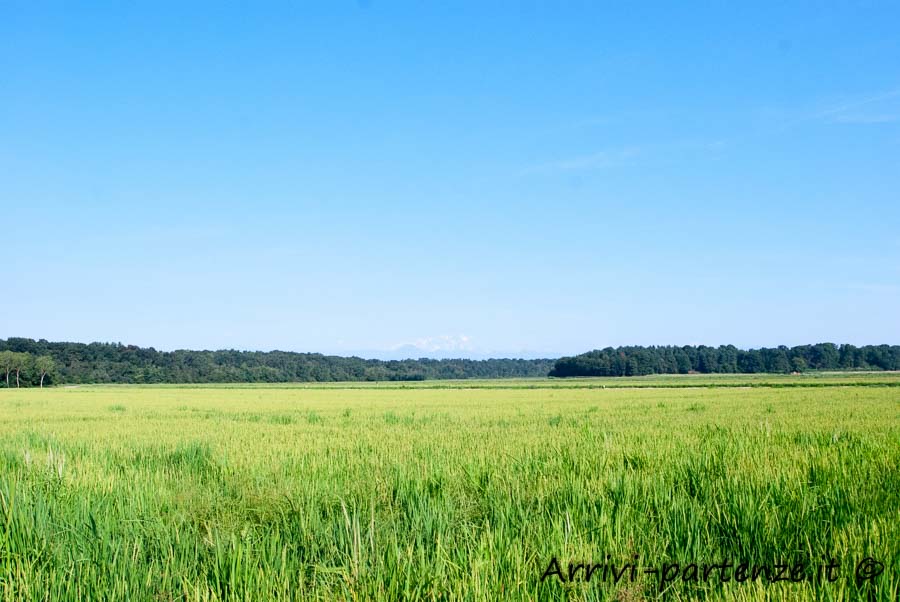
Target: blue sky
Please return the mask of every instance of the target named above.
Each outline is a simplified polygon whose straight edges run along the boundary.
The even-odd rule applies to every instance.
[[[888,3],[703,4],[497,3],[387,3],[360,3],[91,3],[86,7],[41,2],[0,2],[0,203],[5,272],[0,300],[0,335],[80,341],[118,341],[159,348],[279,349],[365,355],[556,355],[621,344],[736,344],[742,347],[827,342],[900,343],[900,5]]]

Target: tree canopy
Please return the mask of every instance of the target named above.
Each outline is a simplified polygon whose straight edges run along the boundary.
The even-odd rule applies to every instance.
[[[785,373],[808,370],[900,370],[900,346],[876,345],[858,347],[851,345],[836,345],[832,343],[810,345],[742,350],[730,345],[715,347],[703,346],[654,346],[646,347],[632,346],[595,350],[575,356],[559,358],[550,372],[550,376],[561,377],[588,376],[635,376],[659,374],[716,373]]]
[[[11,367],[11,386],[15,386],[16,365],[20,368],[21,386],[39,386],[43,372],[44,384],[119,383],[253,383],[351,381],[405,381],[445,379],[523,377],[545,377],[553,366],[553,359],[489,359],[481,360],[459,359],[426,359],[387,361],[280,351],[260,352],[227,350],[211,351],[182,350],[167,352],[118,343],[78,343],[38,341],[25,338],[10,338],[0,341],[0,377],[5,377],[7,361]]]
[[[0,386],[38,386],[57,384],[120,383],[125,384],[180,383],[260,383],[350,381],[411,381],[440,379],[601,376],[636,376],[658,374],[717,373],[785,373],[810,370],[900,370],[900,346],[874,345],[858,347],[851,345],[820,344],[743,350],[733,346],[632,346],[602,349],[559,359],[417,359],[387,361],[282,351],[260,352],[228,350],[208,351],[181,350],[168,352],[117,343],[73,343],[17,338],[0,340]]]

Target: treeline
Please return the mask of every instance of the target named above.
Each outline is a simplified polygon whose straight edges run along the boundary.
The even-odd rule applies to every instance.
[[[635,376],[659,374],[716,373],[787,373],[811,370],[900,370],[900,346],[883,345],[871,346],[836,345],[831,342],[812,345],[742,350],[730,345],[716,347],[702,346],[635,346],[601,349],[557,360],[549,375],[556,377],[597,376]]]
[[[208,351],[183,350],[167,352],[116,343],[77,343],[38,341],[25,338],[0,339],[0,358],[5,351],[16,355],[22,386],[36,386],[41,378],[39,371],[32,368],[39,357],[52,359],[51,367],[43,376],[45,384],[128,383],[256,383],[354,381],[409,381],[441,379],[494,378],[546,376],[553,366],[553,360],[494,359],[478,360],[456,359],[425,359],[392,361],[368,360],[356,357],[329,356],[313,353],[236,351],[232,350]]]
[[[557,360],[492,359],[480,360],[456,359],[427,359],[386,361],[295,352],[199,351],[182,350],[167,352],[116,343],[77,343],[38,341],[25,338],[9,338],[0,342],[0,386],[41,386],[50,384],[126,383],[258,383],[356,381],[413,381],[439,379],[600,376],[634,376],[658,374],[717,373],[786,373],[810,370],[900,370],[900,346],[863,346],[822,344],[743,350],[730,345],[716,347],[694,346],[611,347]]]

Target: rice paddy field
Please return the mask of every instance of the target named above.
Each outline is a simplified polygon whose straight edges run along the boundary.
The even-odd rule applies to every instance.
[[[119,386],[0,390],[0,594],[3,600],[670,600],[900,600],[900,374],[784,376],[700,376],[597,379],[245,386]]]

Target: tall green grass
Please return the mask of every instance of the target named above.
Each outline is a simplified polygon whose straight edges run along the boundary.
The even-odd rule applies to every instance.
[[[600,389],[583,388],[473,388],[419,389],[102,387],[0,391],[0,591],[5,600],[635,600],[648,599],[813,600],[900,600],[900,398],[895,387]],[[569,583],[540,578],[554,556],[565,569],[569,562],[627,563],[636,557],[642,565],[706,563],[728,560],[761,563],[840,560],[837,581],[660,584],[657,578]],[[852,567],[868,555],[887,565],[880,578],[857,583]]]

